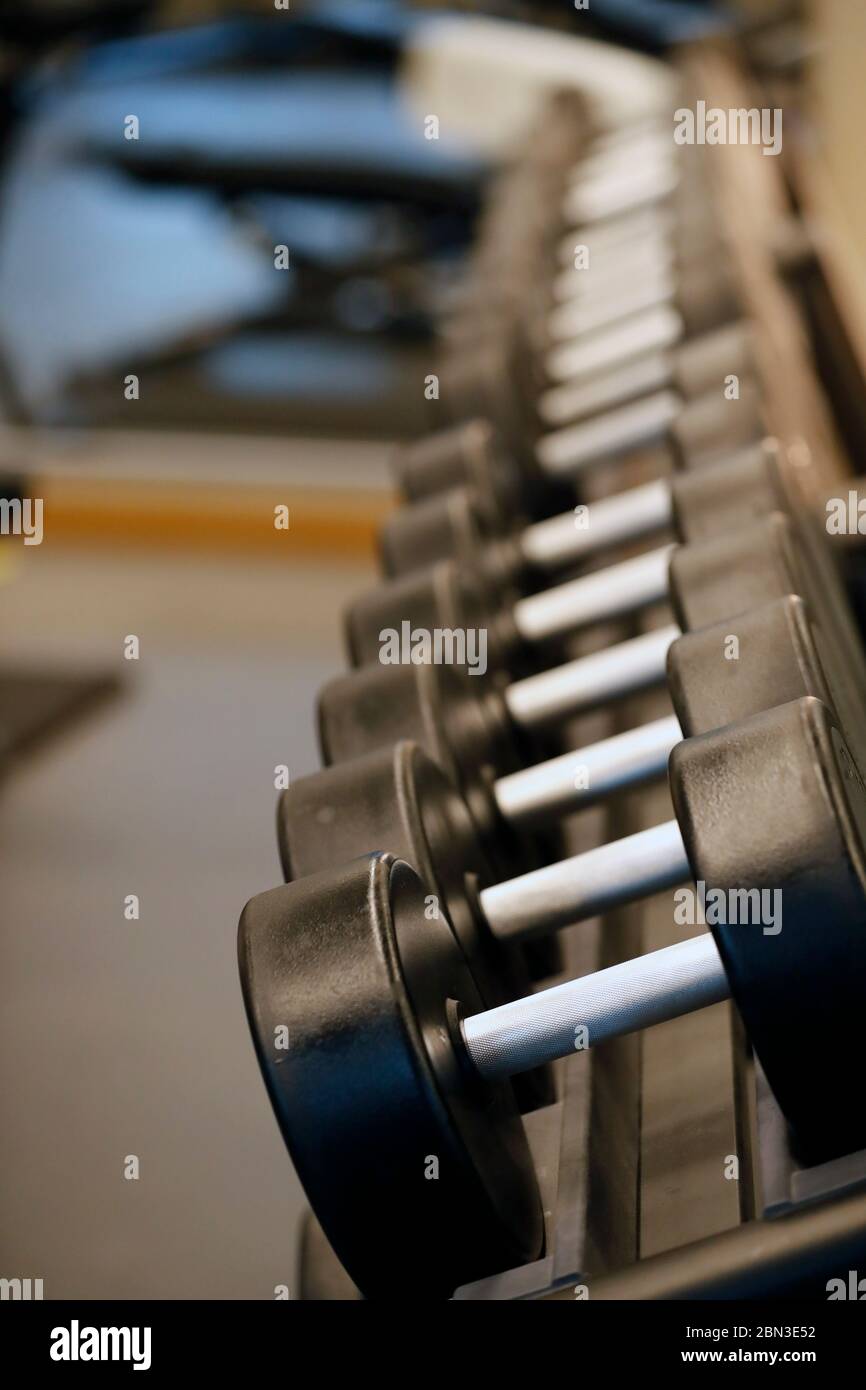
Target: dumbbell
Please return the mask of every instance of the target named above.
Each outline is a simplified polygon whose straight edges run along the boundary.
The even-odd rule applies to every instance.
[[[818,639],[824,658],[837,656],[833,685],[844,692],[840,708],[866,765],[863,711],[856,689],[866,690],[866,675],[855,625],[837,575],[804,521],[797,548],[793,523],[777,516],[731,539],[726,536],[705,551],[706,571],[691,583],[692,566],[679,573],[680,610],[689,635],[675,643],[678,629],[665,629],[511,685],[504,691],[478,689],[477,682],[445,667],[367,670],[331,683],[322,693],[319,710],[320,740],[327,763],[341,762],[402,736],[416,739],[445,766],[466,799],[487,851],[497,868],[515,858],[517,837],[502,831],[543,823],[662,774],[681,725],[686,733],[700,732],[803,693],[831,700],[815,648]],[[667,675],[679,719],[666,719],[521,771],[529,739],[554,719],[566,718],[613,697],[662,682]],[[798,591],[811,593],[814,611],[809,624],[787,612],[745,611],[753,605]],[[744,662],[723,663],[721,680],[717,661],[733,625],[754,658],[746,675]],[[574,784],[576,768],[589,778],[589,787]],[[709,680],[696,674],[701,660],[712,674]]]
[[[650,448],[656,451],[659,468],[698,467],[732,453],[741,447],[759,440],[767,431],[760,387],[748,376],[741,381],[737,399],[727,399],[720,386],[684,401],[675,391],[665,389],[631,400],[626,404],[543,434],[533,444],[533,466],[544,480],[575,482],[590,470]]]
[[[480,415],[493,419],[513,446],[522,447],[526,431],[536,432],[544,423],[538,417],[537,402],[549,388],[566,382],[571,389],[589,376],[621,368],[643,354],[662,352],[735,321],[740,315],[739,297],[718,251],[705,251],[696,270],[684,266],[678,291],[674,292],[643,274],[641,261],[633,262],[637,283],[627,295],[580,295],[549,310],[545,295],[538,297],[538,275],[527,275],[524,294],[509,292],[504,306],[486,284],[469,303],[462,317],[444,328],[445,354],[440,369],[439,411],[454,422]],[[499,283],[520,283],[521,276],[504,276],[498,268]],[[620,284],[629,278],[629,258],[621,266]],[[707,273],[706,265],[723,267]],[[528,294],[528,305],[520,302]]]
[[[801,583],[787,584],[787,576],[801,570],[794,552],[793,523],[777,512],[771,517],[749,524],[746,517],[739,530],[677,545],[667,545],[513,601],[476,570],[467,570],[446,559],[429,569],[380,584],[352,601],[345,613],[346,644],[354,667],[383,660],[386,638],[409,659],[412,634],[451,634],[452,647],[458,634],[486,634],[486,666],[504,669],[525,666],[546,648],[591,626],[633,615],[662,601],[672,605],[680,627],[692,630],[782,593],[802,591]],[[475,654],[474,665],[482,665],[481,654]],[[463,659],[457,650],[449,660]],[[541,689],[544,677],[535,677]]]
[[[395,579],[429,567],[442,559],[452,559],[462,566],[475,568],[491,583],[524,588],[530,582],[579,564],[610,549],[671,529],[680,541],[701,540],[784,507],[788,502],[771,447],[761,443],[702,469],[662,478],[518,529],[513,513],[499,506],[494,496],[481,497],[472,489],[456,488],[394,512],[380,529],[380,551],[385,575]]]
[[[705,332],[736,317],[739,300],[731,279],[716,220],[702,212],[700,222],[693,217],[672,236],[617,238],[612,242],[604,227],[574,228],[575,247],[587,248],[591,266],[599,261],[602,273],[593,277],[589,268],[564,275],[555,269],[554,259],[532,237],[521,253],[503,259],[501,251],[491,258],[491,274],[473,274],[470,294],[454,320],[444,326],[445,341],[452,355],[495,339],[507,325],[536,353],[665,304],[679,313],[682,336],[689,337]]]
[[[674,267],[683,255],[704,255],[705,244],[702,237],[690,245],[685,235],[693,230],[693,224],[677,227],[670,213],[649,209],[638,215],[623,217],[587,228],[575,227],[560,235],[550,261],[550,299],[554,306],[582,297],[588,301],[616,295],[622,287],[623,277],[649,279],[652,284]]]
[[[399,451],[393,463],[397,484],[409,502],[430,501],[433,497],[461,486],[471,488],[475,506],[490,518],[488,524],[502,528],[521,504],[521,495],[530,487],[543,503],[543,480],[526,476],[517,459],[508,457],[495,437],[492,426],[478,419],[422,440]],[[728,371],[748,377],[753,367],[753,335],[747,325],[739,323],[697,342],[687,356],[659,353],[640,358],[621,372],[561,390],[570,400],[558,400],[556,391],[541,400],[540,409],[549,415],[551,424],[578,420],[620,404],[627,404],[668,386],[685,402],[706,396]],[[674,445],[699,458],[712,435],[689,436],[687,421],[673,436]]]
[[[702,602],[692,593],[693,629],[664,628],[502,688],[445,665],[386,667],[371,665],[330,682],[320,693],[318,716],[320,744],[327,765],[348,761],[405,737],[414,740],[442,765],[467,802],[489,857],[498,871],[514,863],[519,841],[508,829],[526,830],[663,774],[678,727],[691,736],[800,695],[814,695],[837,708],[862,761],[866,766],[866,725],[862,710],[866,668],[857,629],[835,570],[806,534],[802,563],[795,562],[790,522],[775,516],[757,530],[755,584],[750,590],[737,563],[738,545],[729,543],[720,560],[734,561],[730,575],[721,570],[715,596],[707,585]],[[527,768],[526,763],[551,723],[578,715],[607,702],[668,681],[677,716]],[[718,660],[734,634],[741,646],[736,660]],[[802,587],[812,591],[809,605],[793,596]],[[804,584],[804,568],[813,580]]]
[[[482,217],[474,261],[484,267],[487,247],[500,254],[535,238],[539,226],[550,236],[551,229],[607,225],[614,221],[645,218],[650,212],[660,224],[668,213],[673,221],[702,218],[709,225],[707,161],[703,151],[678,149],[671,142],[670,131],[635,131],[615,145],[599,142],[586,146],[582,117],[578,114],[566,142],[560,141],[554,158],[521,158],[492,183]],[[509,198],[512,188],[535,187],[538,195],[533,201],[516,203],[516,219]],[[491,267],[489,278],[496,285],[496,267],[498,261]],[[539,148],[534,134],[527,148]],[[580,150],[579,158],[570,162],[568,156]]]
[[[430,920],[428,887],[406,865],[386,854],[367,857],[264,894],[248,903],[240,921],[239,958],[245,1001],[258,1056],[277,1118],[303,1184],[337,1255],[366,1297],[400,1296],[410,1268],[412,1295],[446,1296],[462,1283],[535,1258],[542,1245],[541,1212],[534,1173],[507,1077],[733,996],[773,1092],[804,1155],[834,1156],[866,1143],[866,1116],[851,1100],[850,1059],[858,1055],[866,988],[864,835],[866,831],[866,795],[859,770],[830,714],[818,701],[804,699],[678,746],[671,759],[672,792],[688,871],[717,909],[706,913],[711,933],[485,1012],[465,958],[443,918]],[[764,889],[782,893],[782,931],[736,917]],[[484,914],[508,935],[514,920],[500,897],[482,898]],[[583,896],[580,876],[589,865],[578,858],[562,882],[563,898]],[[524,884],[534,912],[549,891]]]
[[[603,172],[608,181],[616,172],[612,162],[621,158],[621,152],[596,150],[589,161],[569,165],[560,148],[553,159],[520,159],[504,171],[491,185],[479,223],[476,245],[470,260],[469,289],[477,287],[479,300],[487,292],[493,296],[513,294],[515,278],[519,281],[542,268],[544,247],[561,221],[574,223],[573,211],[567,204],[569,185],[579,190]],[[628,154],[633,160],[646,141],[640,141]],[[608,166],[602,171],[599,164],[603,158]],[[655,227],[659,227],[661,219],[657,217]],[[572,153],[576,146],[572,135]],[[537,148],[534,136],[531,148]]]
[[[452,327],[441,369],[438,409],[453,423],[480,415],[493,420],[511,447],[523,449],[545,424],[537,404],[551,388],[565,384],[572,391],[588,378],[624,367],[645,354],[660,354],[693,337],[705,335],[737,320],[741,313],[739,295],[721,259],[721,269],[710,274],[703,268],[685,275],[676,294],[660,295],[640,282],[629,298],[612,305],[601,298],[589,303],[582,298],[549,311],[535,301],[530,310],[491,311],[492,326],[473,303],[470,313],[471,332]],[[719,261],[718,256],[708,255],[704,261]]]
[[[585,409],[579,391],[589,383],[624,370],[631,372],[642,358],[659,356],[677,347],[684,335],[680,316],[668,306],[659,306],[557,346],[538,356],[505,329],[490,343],[486,343],[441,369],[436,424],[456,424],[479,416],[491,420],[509,451],[517,454],[525,466],[541,472],[568,473],[579,467],[588,441],[588,424],[563,427],[549,431],[540,409],[549,407],[552,388],[554,405],[577,393],[577,409]],[[663,437],[684,407],[674,392],[657,392],[639,415],[635,402],[605,416],[596,448],[604,448],[608,434],[614,440],[608,452],[622,453]],[[754,388],[744,380],[739,391],[755,412]],[[706,334],[723,324],[709,323],[695,327],[695,333]],[[738,321],[739,313],[733,313],[721,323]],[[736,362],[725,375],[735,374]]]
[[[653,260],[643,253],[669,250],[683,262],[696,264],[703,257],[705,269],[714,259],[709,253],[722,242],[709,198],[705,167],[697,160],[686,161],[679,152],[662,146],[665,168],[653,158],[653,169],[644,157],[645,147],[638,137],[633,148],[603,155],[599,152],[582,161],[563,189],[560,220],[573,241],[591,240],[593,256],[614,252],[622,269],[636,261],[640,272],[652,268]],[[685,172],[667,218],[659,210],[665,195],[641,206],[631,208],[608,197],[626,183],[633,192],[639,179],[645,182],[649,176],[670,183]],[[544,274],[546,267],[539,254],[544,255],[544,244],[538,245],[538,228],[547,243],[562,236],[547,206],[541,206],[534,228],[519,266]],[[509,290],[502,273],[501,250],[493,236],[494,252],[483,288]],[[588,276],[574,283],[574,289],[580,294],[588,282]],[[480,264],[484,266],[487,239],[482,236]],[[550,269],[555,267],[555,246],[550,259]],[[563,287],[563,298],[568,296],[568,287]]]
[[[532,851],[523,834],[518,845],[507,829],[533,817],[532,804],[540,794],[527,783],[524,796],[513,786],[507,808],[498,809],[499,792],[507,789],[501,779],[526,768],[550,723],[602,703],[617,691],[637,690],[647,668],[653,668],[650,684],[664,681],[667,652],[679,632],[668,629],[619,647],[611,658],[604,652],[562,670],[562,683],[553,678],[547,693],[531,690],[528,705],[520,681],[501,691],[489,680],[474,680],[449,665],[385,667],[372,665],[329,682],[321,691],[318,704],[319,742],[326,765],[339,764],[406,738],[420,744],[460,788],[496,873],[508,872],[518,855],[523,859]],[[678,733],[671,723],[635,738],[585,756],[593,788],[624,786],[663,772],[668,741]],[[578,809],[592,798],[576,796],[573,772],[550,761],[547,791],[551,806]]]
[[[487,889],[504,861],[516,882],[500,886],[518,924],[524,903],[523,886],[538,878],[517,869],[527,850],[525,832],[666,772],[671,751],[682,740],[735,724],[762,711],[804,697],[820,698],[861,758],[865,754],[863,661],[842,655],[800,598],[789,596],[749,611],[734,623],[740,648],[735,662],[724,659],[731,623],[680,638],[669,653],[668,678],[676,715],[493,781],[479,780],[476,749],[474,800],[464,799],[468,770],[462,766],[452,782],[418,745],[408,742],[381,746],[298,781],[280,798],[278,840],[285,879],[301,878],[386,845],[414,867],[437,894],[473,967],[486,1003],[513,992],[517,969],[512,954],[503,959],[495,950],[478,904],[478,890]],[[580,874],[588,901],[580,915],[588,917],[618,898],[620,870],[632,881],[634,863],[648,862],[655,852],[658,833],[653,830],[588,857],[594,871]],[[556,909],[557,883],[570,873],[572,862],[543,869],[542,914],[547,900]],[[653,873],[679,872],[674,838],[674,859],[659,858]],[[572,894],[567,917],[553,926],[577,919],[576,899]],[[449,747],[445,766],[454,772],[455,750]]]
[[[675,272],[679,271],[684,281],[683,298],[702,286],[697,275],[707,276],[705,265],[718,261],[705,228],[690,227],[681,232],[679,255],[671,237],[631,228],[629,236],[611,235],[611,228],[574,229],[572,247],[592,257],[587,269],[558,272],[551,254],[549,267],[538,263],[545,256],[534,243],[521,255],[504,258],[498,247],[491,254],[488,274],[474,274],[457,316],[445,322],[442,332],[447,356],[465,367],[466,355],[493,344],[505,331],[527,350],[540,353],[552,345],[640,313],[676,304]],[[700,317],[687,309],[685,320],[678,318],[678,330],[686,335],[702,331]],[[712,271],[713,282],[727,286],[727,278]],[[725,305],[726,314],[734,307],[729,298]],[[703,321],[711,323],[713,318],[705,313]]]
[[[827,602],[842,610],[841,626],[827,623],[791,595],[737,615],[731,608],[722,623],[694,631],[674,642],[665,633],[655,655],[659,681],[665,670],[677,715],[518,771],[527,751],[521,735],[533,729],[533,704],[521,706],[521,682],[504,693],[474,690],[472,681],[445,667],[414,667],[395,672],[372,668],[326,686],[320,701],[321,744],[332,770],[296,785],[282,802],[280,841],[287,878],[320,868],[322,853],[347,857],[389,842],[433,879],[429,865],[443,855],[424,838],[428,817],[415,813],[419,798],[387,784],[392,771],[388,759],[351,761],[402,736],[417,739],[446,769],[464,798],[495,873],[527,856],[526,832],[665,773],[669,753],[683,732],[690,737],[801,695],[816,695],[838,709],[864,760],[862,691],[866,690],[866,675],[856,633],[840,587],[827,584]],[[580,669],[606,659],[606,654],[572,664],[566,671],[572,687],[560,714],[573,712],[581,696]],[[787,523],[774,518],[768,534],[771,544],[759,554],[772,552],[774,532],[782,526],[780,560],[784,561]],[[721,659],[733,628],[742,647],[735,662]],[[784,567],[776,590],[784,596],[792,585],[793,572]],[[732,601],[735,590],[725,574],[717,602]],[[432,819],[435,827],[450,821],[440,810]],[[461,846],[459,859],[464,865],[474,858]],[[331,835],[324,844],[319,830],[326,822]],[[449,830],[454,845],[466,842]],[[315,804],[321,795],[328,810]]]
[[[697,150],[673,146],[661,137],[639,138],[635,144],[620,142],[615,146],[588,152],[573,170],[564,193],[561,210],[562,222],[572,227],[607,223],[613,220],[638,214],[646,209],[670,205],[676,218],[702,211],[697,197],[707,191],[707,165]]]
[[[536,350],[553,349],[578,342],[583,337],[652,310],[668,306],[679,316],[681,336],[686,339],[706,334],[736,320],[741,310],[741,302],[724,260],[712,264],[712,252],[704,245],[693,262],[678,263],[671,253],[669,265],[661,253],[654,269],[644,253],[623,259],[620,266],[618,287],[614,288],[613,274],[593,292],[581,292],[573,280],[571,293],[567,294],[567,284],[560,276],[550,291],[554,302],[539,319],[533,340]]]
[[[398,485],[411,502],[463,485],[474,485],[482,498],[492,494],[502,505],[524,507],[533,515],[549,515],[559,499],[567,506],[573,485],[589,470],[642,450],[655,449],[659,468],[703,466],[759,439],[767,431],[759,390],[750,372],[751,337],[739,324],[735,332],[717,338],[696,359],[694,386],[703,386],[719,359],[715,357],[717,347],[726,355],[730,373],[743,374],[738,400],[725,399],[721,375],[716,386],[682,397],[683,377],[665,387],[664,378],[672,363],[664,351],[645,354],[615,373],[605,374],[543,395],[538,408],[555,414],[569,397],[575,411],[575,421],[538,435],[534,428],[517,445],[488,424],[467,420],[465,425],[442,430],[401,451],[394,459]],[[663,389],[654,389],[654,382],[661,380]],[[608,398],[615,408],[605,408]]]
[[[411,628],[485,628],[493,639],[494,662],[505,664],[520,642],[541,643],[556,640],[587,625],[625,615],[664,599],[670,587],[674,607],[685,582],[702,593],[701,568],[718,583],[724,583],[725,553],[712,541],[716,523],[755,537],[749,518],[774,509],[798,516],[797,526],[829,582],[833,572],[824,545],[814,546],[814,524],[803,512],[802,498],[809,481],[770,442],[761,450],[743,453],[729,466],[731,483],[729,498],[724,464],[709,469],[705,480],[677,482],[651,495],[666,501],[681,495],[685,505],[673,518],[686,528],[679,533],[686,547],[661,548],[515,601],[507,617],[502,610],[501,585],[519,574],[528,552],[503,549],[475,553],[482,568],[460,568],[445,562],[377,587],[351,604],[345,621],[349,651],[356,666],[378,658],[382,632],[407,622]],[[789,591],[800,592],[801,581],[809,585],[809,572],[798,563],[785,530],[777,527],[772,547],[777,571],[788,570],[799,576]],[[552,533],[551,554],[563,533],[571,543],[576,533],[567,516],[525,531],[539,561],[545,554],[545,541]],[[747,563],[747,557],[734,548],[731,563]],[[483,619],[485,604],[495,613],[489,628]],[[593,533],[605,540],[604,526]],[[601,503],[602,521],[610,507]],[[719,614],[713,613],[703,621],[714,622]]]
[[[363,683],[352,722],[341,722],[337,749],[328,738],[328,768],[294,783],[280,800],[277,837],[286,880],[317,872],[334,859],[348,859],[386,844],[419,869],[427,880],[442,884],[442,898],[450,904],[450,884],[461,884],[470,865],[479,879],[508,866],[513,874],[528,854],[526,834],[666,773],[670,752],[682,738],[704,734],[780,704],[811,695],[833,710],[861,762],[866,756],[866,666],[861,653],[841,648],[828,628],[800,597],[788,595],[677,639],[667,653],[667,679],[675,714],[527,767],[520,766],[497,777],[491,765],[495,751],[485,730],[460,730],[460,707],[434,710],[436,685],[416,685],[417,710],[427,695],[428,726],[385,701],[386,717],[371,724],[366,718]],[[472,916],[451,906],[452,921],[473,935]],[[738,645],[735,660],[725,654],[734,635]],[[322,702],[326,711],[334,702],[327,689]],[[394,749],[416,749],[413,758]],[[434,761],[446,773],[432,772]]]
[[[542,978],[558,972],[561,962],[556,942],[544,942],[544,948],[500,946],[480,924],[465,885],[471,879],[480,885],[488,885],[499,877],[489,862],[467,805],[440,768],[416,744],[406,741],[296,781],[280,799],[278,815],[278,845],[285,880],[291,881],[385,846],[416,868],[440,901],[464,953],[472,967],[482,999],[488,1007],[512,999],[529,989],[532,976]],[[522,1110],[533,1110],[555,1098],[551,1076],[545,1069],[522,1078],[517,1092]],[[435,900],[431,899],[431,911],[438,911]]]
[[[684,336],[689,337],[721,325],[736,316],[738,299],[727,265],[727,255],[715,215],[704,210],[672,229],[674,235],[610,240],[603,228],[575,227],[575,247],[587,247],[591,265],[585,270],[554,274],[538,346],[570,339],[665,303],[677,308],[682,318]],[[593,282],[590,272],[593,263],[600,260],[603,273]]]
[[[531,290],[546,296],[547,304],[555,306],[573,299],[598,300],[621,289],[624,277],[629,282],[645,277],[654,282],[675,264],[697,260],[714,241],[708,215],[701,221],[690,215],[678,222],[671,212],[648,210],[597,223],[559,227],[536,209],[532,232],[518,245],[513,237],[504,253],[501,242],[480,240],[479,253],[471,263],[470,289],[478,288],[476,299],[484,313],[483,295],[492,293],[494,300],[526,310]],[[521,188],[514,190],[527,212],[534,202],[531,190]],[[514,221],[514,197],[504,211],[504,219]]]
[[[537,410],[542,427],[550,430],[571,425],[664,390],[670,390],[684,404],[714,390],[721,393],[727,379],[735,376],[743,380],[753,378],[757,367],[754,330],[747,320],[736,320],[729,324],[693,338],[686,346],[651,350],[626,361],[616,370],[552,387],[539,396]]]
[[[389,570],[408,564],[411,547],[420,556],[428,546],[427,559],[434,548],[450,549],[465,566],[471,558],[487,582],[503,584],[519,578],[530,558],[539,571],[544,563],[552,564],[569,544],[572,558],[603,550],[610,543],[636,539],[641,528],[657,524],[673,513],[675,532],[683,539],[697,544],[718,531],[727,531],[773,509],[802,515],[803,499],[815,505],[815,481],[771,440],[757,449],[743,451],[729,462],[708,467],[703,473],[680,475],[594,503],[591,508],[592,526],[578,532],[570,513],[526,529],[517,541],[493,542],[485,548],[468,496],[455,492],[444,499],[429,498],[420,508],[416,535],[411,519],[396,522],[383,533],[383,550]],[[808,579],[810,569],[820,573],[842,603],[836,572],[824,541],[816,546],[814,520],[804,520],[806,545],[811,555],[810,568],[792,568],[791,590]],[[845,641],[857,642],[851,617],[845,624]],[[793,560],[793,548],[789,546],[781,564]]]

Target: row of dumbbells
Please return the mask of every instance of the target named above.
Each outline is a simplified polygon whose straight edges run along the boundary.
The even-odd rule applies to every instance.
[[[552,107],[524,154],[496,187],[469,288],[448,326],[436,425],[479,417],[491,422],[518,468],[501,478],[494,500],[548,513],[557,482],[563,493],[585,471],[642,445],[711,455],[723,432],[726,449],[751,436],[760,406],[751,378],[754,367],[753,339],[745,324],[700,149],[673,146],[669,125],[606,138],[586,153],[586,121],[575,96],[562,96]],[[443,484],[451,457],[453,485],[466,480],[448,437],[432,440],[405,482],[415,500]],[[718,385],[725,375],[742,378],[738,411],[725,411]]]
[[[814,1162],[866,1144],[866,1118],[850,1092],[866,990],[864,656],[816,507],[812,464],[766,437],[749,325],[744,324],[712,213],[706,170],[656,130],[592,139],[567,101],[553,114],[580,135],[510,172],[496,196],[513,216],[488,219],[461,330],[452,336],[442,398],[464,422],[403,452],[398,471],[407,503],[384,527],[387,580],[352,604],[345,624],[354,670],[325,687],[318,708],[324,771],[296,783],[281,799],[277,831],[287,884],[248,903],[240,925],[241,976],[256,1049],[279,1122],[311,1202],[336,1252],[365,1297],[447,1296],[460,1284],[537,1258],[543,1245],[542,1206],[520,1114],[551,1099],[550,1064],[576,1051],[732,997],[803,1161]],[[537,989],[537,942],[643,896],[693,882],[706,886],[709,933],[594,974]],[[561,818],[667,775],[674,815],[646,831],[555,861]],[[669,690],[671,714],[584,747],[563,746],[569,720],[655,686]],[[386,639],[485,633],[485,663],[432,659],[430,646],[394,665],[382,658]],[[559,246],[589,246],[589,280],[560,271]],[[626,638],[576,655],[570,643],[616,621]],[[657,475],[617,493],[616,479],[637,462]],[[646,314],[667,315],[669,337],[642,337]],[[739,920],[773,893],[782,913]],[[460,377],[459,406],[444,388]]]

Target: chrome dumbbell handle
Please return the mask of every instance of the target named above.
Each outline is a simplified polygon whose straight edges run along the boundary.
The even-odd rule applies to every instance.
[[[548,476],[572,478],[598,461],[599,457],[612,458],[657,443],[675,421],[683,408],[683,401],[676,391],[662,390],[607,413],[555,431],[542,437],[536,446],[536,458]]]
[[[503,694],[511,718],[521,727],[531,731],[566,717],[579,715],[604,703],[637,694],[665,680],[668,649],[681,634],[679,626],[671,625],[512,683]]]
[[[684,328],[682,316],[675,308],[667,304],[651,308],[578,340],[557,346],[546,354],[545,365],[546,374],[553,383],[569,383],[588,379],[592,375],[620,369],[624,363],[650,352],[657,352],[677,346],[682,339]]]
[[[478,1073],[490,1080],[511,1076],[572,1054],[575,1050],[676,1018],[730,998],[730,987],[714,940],[708,933],[465,1019],[460,1027],[466,1050]]]
[[[637,612],[668,597],[670,560],[675,546],[668,545],[517,601],[513,609],[513,619],[520,638],[527,642],[541,642],[565,636],[591,624],[614,620]]]
[[[673,355],[668,349],[648,352],[632,361],[628,361],[616,371],[586,380],[566,381],[543,392],[538,401],[538,414],[545,427],[553,431],[646,396],[666,388],[672,379]]]
[[[593,554],[658,532],[673,524],[673,499],[670,484],[665,478],[592,503],[589,513],[592,523],[581,530],[574,512],[570,511],[531,525],[521,534],[519,543],[527,565],[540,570],[555,570],[580,561]]]
[[[493,935],[505,941],[527,940],[591,918],[663,890],[688,882],[692,874],[679,825],[674,819],[482,890],[479,899],[482,914]]]
[[[577,810],[665,773],[671,749],[683,738],[676,716],[669,716],[603,740],[501,778],[494,783],[493,793],[500,813],[510,825],[521,828]]]

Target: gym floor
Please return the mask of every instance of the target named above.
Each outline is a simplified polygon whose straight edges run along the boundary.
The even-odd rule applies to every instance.
[[[0,1089],[5,1119],[0,1135],[4,1269],[44,1280],[45,1298],[273,1298],[275,1286],[294,1282],[296,1232],[303,1201],[259,1079],[241,1002],[235,956],[236,917],[247,897],[280,881],[274,834],[274,768],[285,763],[296,777],[315,767],[314,706],[319,685],[342,666],[340,611],[351,594],[373,578],[362,562],[323,556],[296,563],[251,562],[250,556],[46,546],[21,552],[6,592],[0,659],[9,667],[112,671],[124,681],[121,693],[64,729],[10,771],[0,801],[4,925],[0,977]],[[140,638],[140,660],[123,660],[123,640],[131,633]],[[125,899],[139,897],[139,921],[125,919]],[[133,1154],[140,1164],[138,1181],[125,1178]]]

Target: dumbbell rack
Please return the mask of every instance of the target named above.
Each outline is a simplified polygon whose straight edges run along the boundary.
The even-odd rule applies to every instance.
[[[832,1213],[822,1205],[856,1195],[846,1215],[850,1233],[866,1230],[866,1151],[809,1168],[802,1167],[790,1150],[785,1124],[730,1006],[719,1005],[712,1020],[684,1019],[634,1040],[643,1057],[614,1059],[582,1057],[566,1065],[574,1070],[587,1060],[596,1070],[591,1084],[604,1086],[599,1064],[630,1075],[632,1096],[643,1122],[632,1114],[632,1211],[641,1208],[634,1249],[619,1267],[649,1258],[647,1277],[639,1287],[614,1275],[606,1280],[608,1297],[661,1297],[673,1284],[680,1298],[699,1295],[692,1242],[708,1241],[704,1259],[712,1267],[712,1238],[726,1231],[760,1229],[741,1225],[811,1209],[832,1233]],[[777,226],[786,199],[772,162],[728,149],[723,156],[718,205],[726,213],[732,254],[737,257],[747,298],[766,332],[767,360],[762,380],[781,434],[799,434],[813,446],[828,486],[845,471],[816,376],[805,351],[794,308],[778,278],[767,239],[761,238],[761,227]],[[760,104],[746,87],[733,55],[717,45],[699,45],[685,59],[683,77],[693,99],[701,92],[710,104],[726,108]],[[606,923],[606,941],[618,937],[626,959],[642,940],[644,950],[669,943],[670,913],[651,901],[625,909],[620,923]],[[726,1193],[694,1178],[704,1150],[714,1158],[724,1135],[730,1135],[740,1159],[740,1180]],[[629,833],[659,819],[658,792],[634,796],[608,829],[614,836]],[[701,1111],[701,1094],[720,1097],[713,1114],[704,1117],[710,1133],[696,1136],[688,1173],[676,1171],[684,1146],[680,1125],[689,1125]],[[745,1239],[729,1270],[728,1296],[746,1290],[755,1251]],[[579,1280],[580,1259],[590,1248],[587,1241],[570,1273],[556,1267],[553,1281],[570,1287]],[[656,715],[651,700],[625,713],[624,726]],[[488,1288],[476,1287],[469,1296],[522,1296],[488,1280]],[[667,1070],[678,1052],[688,1056],[687,1077],[680,1066],[672,1085]],[[594,1200],[592,1154],[586,1162],[584,1191]],[[667,1132],[653,1131],[653,1115],[660,1100],[660,1112],[671,1125]],[[802,1252],[794,1246],[791,1265],[809,1253],[804,1233]],[[750,222],[745,227],[736,210],[749,206]]]
[[[573,1298],[591,1270],[591,1297],[697,1297],[715,1277],[724,1297],[754,1295],[759,1241],[778,1254],[775,1283],[764,1291],[823,1288],[822,1271],[845,1259],[846,1241],[866,1240],[866,1150],[811,1167],[801,1166],[787,1141],[785,1122],[748,1047],[733,1007],[721,1004],[642,1034],[630,1035],[557,1063],[559,1097],[554,1103],[525,1117],[545,1208],[546,1252],[541,1260],[464,1287],[454,1294],[458,1301]],[[807,442],[815,468],[828,490],[847,473],[790,296],[779,276],[765,231],[778,220],[785,198],[773,162],[739,148],[734,159],[720,151],[719,198],[746,303],[763,330],[761,376],[776,434]],[[690,936],[672,924],[669,896],[634,905],[561,934],[564,978],[583,975]],[[654,788],[572,821],[565,834],[569,853],[576,853],[656,824],[671,815],[667,790]],[[720,46],[701,44],[681,63],[686,96],[724,107],[761,105],[744,86],[735,58]],[[617,709],[581,719],[563,731],[564,746],[577,748],[661,716],[665,702],[658,696],[643,696]],[[352,1296],[325,1239],[312,1227],[304,1243],[302,1297],[319,1298]],[[635,625],[608,628],[571,644],[576,656],[645,631],[652,616]],[[649,480],[652,473],[633,457],[614,482],[608,472],[598,496]],[[773,1226],[774,1219],[801,1212],[802,1222]],[[726,1158],[738,1159],[739,1175],[726,1174]],[[755,215],[747,228],[738,215],[744,205]],[[784,1230],[791,1233],[786,1244],[775,1238]]]

